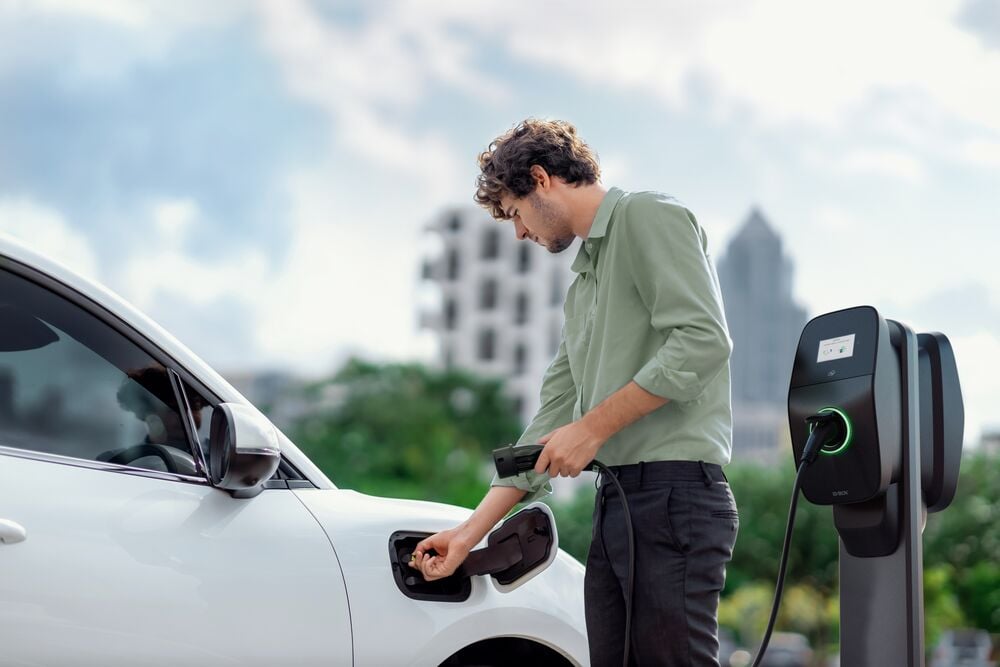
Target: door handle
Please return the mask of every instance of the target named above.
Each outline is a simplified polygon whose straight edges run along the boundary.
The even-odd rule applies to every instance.
[[[11,544],[21,542],[26,539],[26,531],[23,526],[13,521],[4,519],[0,519],[0,544]]]

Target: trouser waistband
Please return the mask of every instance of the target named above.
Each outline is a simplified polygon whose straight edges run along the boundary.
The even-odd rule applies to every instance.
[[[673,481],[682,482],[703,481],[707,486],[715,482],[728,482],[721,466],[717,464],[700,461],[652,461],[616,466],[607,466],[615,474],[622,486],[640,486],[645,482],[668,482]],[[599,477],[600,486],[611,483],[606,474],[602,471]]]

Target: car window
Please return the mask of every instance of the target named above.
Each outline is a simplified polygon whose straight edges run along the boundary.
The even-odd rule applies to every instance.
[[[1,446],[188,475],[200,475],[168,370],[122,334],[77,305],[32,282],[8,272],[0,271],[0,442]],[[211,406],[189,387],[185,387],[196,427],[206,435]]]

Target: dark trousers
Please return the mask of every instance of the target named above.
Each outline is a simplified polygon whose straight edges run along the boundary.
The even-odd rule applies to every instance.
[[[622,483],[630,510],[634,533],[635,561],[630,653],[630,664],[639,666],[664,665],[673,667],[719,665],[717,614],[720,594],[725,581],[725,565],[730,559],[739,527],[735,500],[720,466],[693,461],[660,461],[613,467]],[[614,484],[602,474],[595,504],[593,534],[586,565],[585,586],[586,621],[592,667],[617,667],[622,665],[625,636],[625,611],[629,557],[623,507]]]

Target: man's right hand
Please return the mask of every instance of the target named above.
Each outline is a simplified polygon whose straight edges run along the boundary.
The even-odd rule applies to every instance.
[[[418,544],[414,552],[415,557],[409,563],[411,567],[420,570],[425,580],[431,581],[452,575],[466,559],[472,547],[458,531],[458,527],[440,532],[425,539]],[[433,550],[438,555],[428,555],[428,550]]]

